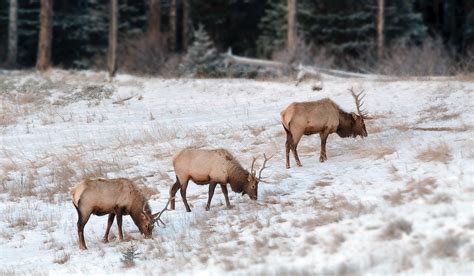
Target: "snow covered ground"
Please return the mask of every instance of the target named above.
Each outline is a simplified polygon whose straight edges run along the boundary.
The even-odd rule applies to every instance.
[[[31,273],[107,273],[158,274],[193,273],[216,274],[222,272],[261,274],[351,274],[420,273],[444,275],[474,274],[474,83],[456,80],[428,81],[368,81],[353,79],[325,79],[323,91],[313,92],[308,82],[295,87],[293,82],[232,79],[167,79],[143,78],[121,75],[111,82],[107,81],[104,73],[54,71],[42,76],[31,72],[0,72],[0,274]],[[85,228],[85,236],[89,251],[78,250],[76,226],[77,215],[69,198],[68,189],[84,177],[125,177],[133,179],[144,188],[153,210],[157,211],[165,205],[174,177],[171,161],[174,154],[186,146],[229,149],[247,169],[253,157],[274,154],[265,173],[271,183],[259,185],[259,198],[256,202],[231,192],[232,209],[226,210],[221,190],[217,189],[209,212],[204,210],[207,198],[207,186],[189,185],[188,200],[193,211],[187,214],[179,196],[176,203],[177,209],[163,214],[167,228],[154,228],[154,239],[143,239],[129,216],[124,219],[125,242],[118,242],[115,236],[107,245],[101,241],[108,217],[92,216]],[[328,137],[328,162],[319,163],[319,136],[305,136],[298,147],[303,167],[296,167],[292,158],[292,169],[285,169],[284,158],[285,135],[279,120],[279,112],[292,102],[314,100],[330,97],[348,112],[356,108],[347,89],[353,85],[367,92],[366,105],[374,119],[366,122],[369,135],[364,139],[340,138],[334,134]],[[132,248],[139,254],[133,266],[126,268],[121,260],[124,252]],[[116,236],[117,229],[114,223],[111,235]]]

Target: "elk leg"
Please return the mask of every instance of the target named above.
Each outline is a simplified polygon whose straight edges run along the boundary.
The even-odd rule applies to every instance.
[[[119,209],[118,209],[116,214],[117,218],[118,231],[119,235],[119,240],[121,243],[124,239],[123,237],[122,226],[122,211]]]
[[[320,133],[321,144],[320,155],[320,161],[321,163],[327,160],[326,149],[326,142],[328,137],[328,133],[324,132],[325,133]]]
[[[228,197],[228,191],[226,185],[227,184],[220,184],[222,192],[223,192],[225,198],[226,204],[227,209],[231,209],[231,205]]]
[[[103,240],[104,243],[108,243],[108,240],[109,232],[115,218],[115,214],[114,213],[110,213],[112,214],[109,214],[108,218],[108,222],[107,227]]]
[[[292,143],[292,139],[291,134],[288,130],[285,129],[287,136],[286,142],[285,145],[285,152],[286,164],[286,168],[289,169],[290,167],[290,163],[289,158],[290,148]]]
[[[191,210],[188,204],[186,197],[186,192],[189,179],[188,181],[184,182],[181,186],[180,190],[181,196],[187,212],[191,212]]]
[[[293,152],[295,160],[297,164],[297,166],[301,167],[302,165],[300,160],[298,156],[297,150],[297,146],[302,136],[302,133],[295,133],[292,137],[291,149]]]
[[[209,185],[209,195],[207,204],[205,209],[207,210],[205,211],[209,211],[210,207],[210,205],[217,183],[213,182],[212,181]]]
[[[77,224],[78,232],[79,244],[79,248],[82,250],[86,250],[87,248],[85,241],[84,234],[84,229],[85,225],[88,221],[91,214],[92,213],[88,212],[87,215],[82,215],[79,209],[77,208],[76,208],[78,215],[78,220]]]
[[[180,188],[181,185],[177,177],[175,184],[171,187],[170,192],[170,198],[172,198],[170,202],[170,206],[171,210],[175,210],[175,197],[176,193]]]

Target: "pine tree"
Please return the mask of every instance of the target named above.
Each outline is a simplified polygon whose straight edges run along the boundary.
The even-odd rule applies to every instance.
[[[348,55],[359,55],[376,47],[376,21],[377,7],[373,1],[369,0],[354,1],[338,0],[329,1],[319,0],[299,0],[296,5],[297,29],[298,37],[307,43],[315,45],[319,48],[324,47],[333,55],[341,57]],[[385,40],[386,44],[394,40],[409,39],[417,43],[424,39],[426,35],[426,28],[419,13],[414,13],[411,7],[402,0],[394,0],[387,3],[385,11]],[[257,45],[259,54],[268,57],[276,50],[282,49],[284,46],[287,27],[286,16],[286,0],[269,0],[265,15],[261,20],[259,26],[261,34],[257,41]]]
[[[259,26],[261,33],[257,40],[257,53],[261,56],[270,57],[273,51],[280,49],[284,47],[286,41],[287,27],[287,8],[286,3],[282,0],[268,0],[268,7],[265,11],[265,16],[260,20]]]
[[[204,29],[204,27],[201,23],[198,28],[194,33],[194,40],[186,55],[184,59],[183,68],[186,73],[192,76],[212,76],[216,75],[221,64],[221,60],[219,55],[212,41],[207,33]]]

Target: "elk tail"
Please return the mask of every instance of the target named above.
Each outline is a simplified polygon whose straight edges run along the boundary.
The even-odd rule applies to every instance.
[[[75,200],[75,196],[76,192],[75,189],[71,189],[70,191],[70,195],[73,203],[76,208],[78,208],[78,204],[77,206]]]
[[[290,131],[289,123],[290,124],[286,111],[287,110],[285,110],[280,113],[281,121],[283,126],[286,131]]]

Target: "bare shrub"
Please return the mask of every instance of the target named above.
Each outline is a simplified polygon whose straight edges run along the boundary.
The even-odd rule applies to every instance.
[[[406,220],[402,218],[398,218],[396,219],[391,221],[382,231],[379,236],[380,239],[385,240],[401,239],[403,233],[408,234],[410,234],[412,230],[412,224]]]
[[[128,73],[151,75],[159,75],[163,70],[168,56],[166,44],[161,41],[163,40],[152,40],[144,35],[140,35],[128,38],[123,42],[122,46],[119,50],[119,56],[121,56],[119,67]]]
[[[446,143],[443,143],[433,147],[429,146],[429,147],[423,150],[417,155],[417,159],[418,159],[425,162],[429,162],[436,161],[445,163],[449,162],[452,158],[451,151],[449,147]]]
[[[36,194],[35,187],[36,189],[36,176],[30,170],[26,176],[22,173],[21,172],[19,183],[15,184],[15,185],[10,187],[10,199],[17,199],[22,197],[31,196],[35,196]]]
[[[457,70],[456,63],[450,52],[445,47],[439,38],[435,39],[427,38],[421,46],[413,45],[409,44],[404,41],[396,43],[387,51],[388,53],[383,59],[379,61],[377,69],[378,73],[389,75],[406,76],[421,76],[444,75],[453,75]]]

